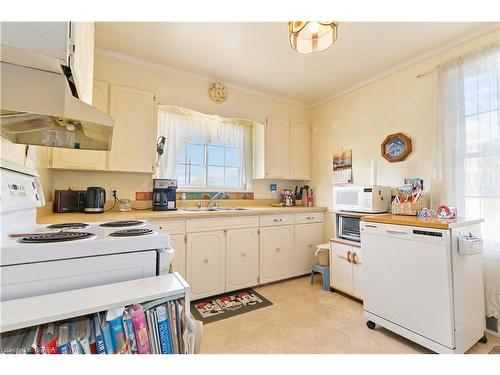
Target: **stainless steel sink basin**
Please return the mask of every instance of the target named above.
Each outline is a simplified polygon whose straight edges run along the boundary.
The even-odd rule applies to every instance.
[[[199,208],[189,208],[183,209],[184,211],[197,212],[205,212],[216,211],[214,212],[221,211],[233,211],[238,210],[242,211],[246,210],[250,210],[249,208],[235,207],[203,207]]]

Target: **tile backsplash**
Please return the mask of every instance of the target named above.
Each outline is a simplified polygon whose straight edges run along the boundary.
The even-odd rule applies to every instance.
[[[176,199],[181,200],[184,193],[187,200],[207,200],[213,198],[216,194],[220,194],[217,197],[218,200],[224,199],[229,200],[254,200],[254,192],[224,192],[224,195],[218,191],[212,192],[186,192],[178,191],[176,194]],[[152,200],[152,192],[135,192],[135,201],[148,201]]]

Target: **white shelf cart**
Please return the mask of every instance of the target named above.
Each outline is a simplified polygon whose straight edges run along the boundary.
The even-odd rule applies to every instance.
[[[201,334],[201,325],[197,324],[191,319],[190,310],[189,284],[176,272],[174,273],[93,287],[0,302],[0,329],[1,333],[32,326],[71,318],[94,313],[132,304],[141,303],[161,298],[172,300],[180,298],[184,299],[184,309],[185,319],[188,325],[192,325],[193,331],[197,331],[198,342],[192,347],[199,347],[199,338]]]

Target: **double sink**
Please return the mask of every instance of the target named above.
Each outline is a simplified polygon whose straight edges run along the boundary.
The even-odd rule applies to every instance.
[[[242,211],[251,210],[250,208],[234,207],[202,207],[198,208],[188,208],[182,209],[183,211],[198,212],[222,211]]]

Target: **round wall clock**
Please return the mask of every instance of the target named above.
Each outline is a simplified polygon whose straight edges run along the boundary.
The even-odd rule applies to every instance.
[[[227,100],[227,95],[226,88],[219,82],[215,82],[210,84],[209,89],[209,95],[212,100],[217,103],[221,103]]]
[[[396,162],[405,160],[412,151],[412,143],[411,139],[402,133],[388,135],[381,145],[381,153],[384,158],[390,162]]]

